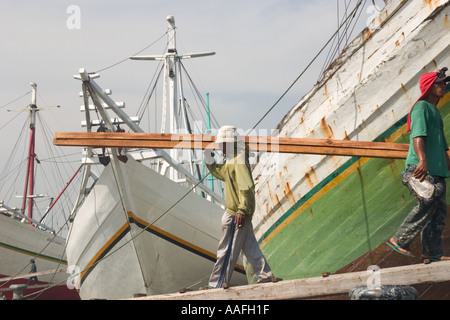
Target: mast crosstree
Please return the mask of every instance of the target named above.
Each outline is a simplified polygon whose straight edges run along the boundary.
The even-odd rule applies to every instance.
[[[33,82],[29,84],[32,86],[31,99],[31,103],[26,109],[18,110],[8,110],[10,113],[15,111],[20,112],[29,111],[30,123],[30,134],[27,161],[26,175],[24,187],[23,198],[21,212],[24,216],[27,206],[27,199],[28,201],[28,216],[31,220],[33,217],[33,210],[34,198],[43,197],[46,195],[34,195],[34,187],[35,183],[34,178],[34,168],[35,162],[39,162],[35,152],[36,120],[36,116],[37,112],[50,109],[58,108],[61,106],[57,106],[40,108],[37,107],[37,84]],[[27,220],[29,224],[33,224],[30,220]]]
[[[191,134],[193,133],[189,122],[185,97],[183,91],[183,85],[181,73],[181,60],[215,55],[215,52],[204,52],[198,53],[178,54],[176,43],[176,29],[174,16],[169,15],[166,19],[168,23],[168,33],[167,52],[163,55],[155,55],[133,56],[129,58],[133,60],[164,61],[164,75],[163,98],[163,106],[161,124],[161,133],[186,133]],[[188,162],[190,167],[190,172],[194,175],[196,170],[200,180],[200,169],[194,170],[193,152],[189,152],[189,158]],[[175,150],[170,150],[170,156],[177,161],[179,157],[177,155],[179,151]],[[170,169],[170,179],[175,180],[176,170]]]

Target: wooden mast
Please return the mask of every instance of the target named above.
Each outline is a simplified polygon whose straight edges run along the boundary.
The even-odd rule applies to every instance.
[[[33,199],[32,197],[34,193],[34,162],[36,157],[35,150],[35,126],[37,106],[36,105],[36,93],[37,87],[36,83],[31,83],[32,89],[32,95],[31,104],[29,109],[30,113],[30,136],[28,153],[26,174],[22,204],[21,211],[24,215],[26,206],[26,201],[28,198],[28,217],[33,219]],[[28,197],[27,194],[27,190],[29,186]],[[28,223],[31,224],[30,220]]]
[[[35,141],[36,129],[35,125],[36,121],[36,112],[48,109],[58,108],[61,106],[38,108],[36,103],[37,97],[37,84],[33,82],[30,84],[32,88],[31,103],[26,109],[14,110],[6,110],[9,112],[18,112],[29,111],[30,115],[30,135],[28,151],[26,174],[25,181],[22,204],[21,210],[21,214],[25,215],[26,204],[28,198],[28,217],[31,219],[27,222],[32,225],[34,198],[43,197],[43,195],[34,195],[34,187],[35,183],[34,178],[34,165],[37,160],[35,152]]]

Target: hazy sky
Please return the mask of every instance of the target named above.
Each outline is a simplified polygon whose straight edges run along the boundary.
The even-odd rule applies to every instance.
[[[0,107],[29,91],[29,81],[37,82],[39,91],[38,106],[59,104],[62,109],[52,112],[65,129],[80,131],[79,121],[82,115],[78,110],[82,100],[77,96],[82,84],[71,77],[81,68],[85,68],[92,73],[130,56],[164,35],[167,29],[166,15],[174,15],[176,20],[179,52],[216,51],[215,56],[183,61],[202,93],[210,92],[211,106],[221,124],[233,124],[242,128],[253,126],[290,85],[334,32],[338,25],[337,14],[343,15],[346,5],[351,11],[357,0],[193,0],[187,1],[173,0],[123,1],[113,0],[69,1],[55,0],[33,1],[1,0],[0,5],[0,34],[2,41],[0,63],[2,76],[0,90]],[[157,66],[155,62],[128,61],[105,71],[97,81],[102,87],[112,89],[114,99],[126,102],[131,116],[141,100]],[[282,117],[314,84],[319,76],[323,60],[319,60],[297,84],[286,99],[280,103],[262,127],[268,129],[274,127]],[[161,54],[167,41],[164,36],[158,43],[146,50],[143,54]],[[70,11],[71,4],[79,7],[78,26],[72,29],[68,27],[72,20],[74,11]],[[363,10],[357,28],[358,32],[364,27],[371,11]],[[26,99],[7,107],[19,108],[28,103]],[[3,108],[0,126],[10,117]],[[372,5],[372,1],[367,1],[366,7]]]
[[[30,81],[38,84],[38,107],[61,105],[60,109],[41,112],[52,131],[85,131],[80,125],[83,115],[79,110],[82,100],[78,95],[81,90],[81,81],[72,79],[80,67],[90,72],[101,70],[138,52],[156,40],[161,39],[141,54],[162,54],[166,46],[167,16],[172,14],[176,20],[178,53],[216,51],[215,56],[187,60],[183,62],[202,95],[210,94],[211,108],[221,126],[229,123],[245,130],[252,128],[290,85],[337,29],[338,19],[342,19],[346,8],[351,12],[357,0],[146,0],[89,0],[33,0],[0,0],[0,37],[2,41],[0,53],[0,118],[1,146],[0,168],[4,167],[5,162],[27,117],[26,113],[18,114],[6,110],[26,108],[30,101],[29,95],[10,103],[31,90]],[[101,72],[101,78],[96,80],[101,87],[112,89],[114,101],[125,101],[130,116],[134,117],[157,67],[157,61],[127,61]],[[311,89],[319,77],[327,51],[298,82],[259,127],[270,132],[303,95]],[[366,1],[354,33],[359,33],[373,16],[372,4],[384,5],[382,0]],[[73,5],[80,11],[73,11]]]

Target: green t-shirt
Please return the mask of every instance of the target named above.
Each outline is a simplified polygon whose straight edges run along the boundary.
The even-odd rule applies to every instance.
[[[443,177],[449,177],[449,172],[446,160],[445,152],[449,149],[444,135],[442,118],[440,113],[436,106],[426,101],[422,100],[417,102],[411,113],[411,125],[410,146],[408,156],[406,162],[406,167],[410,164],[418,165],[419,161],[413,146],[413,139],[417,137],[424,137],[426,160],[427,158],[428,174]]]

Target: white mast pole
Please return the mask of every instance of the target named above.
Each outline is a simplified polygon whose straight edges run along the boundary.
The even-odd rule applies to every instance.
[[[185,116],[184,103],[183,90],[181,82],[181,71],[180,60],[214,55],[215,52],[192,53],[179,55],[176,48],[176,33],[175,20],[174,16],[168,15],[166,19],[169,25],[168,28],[168,33],[167,52],[163,55],[137,56],[129,57],[133,60],[165,60],[165,68],[163,94],[162,121],[161,130],[162,133],[166,133],[166,127],[168,127],[169,133],[180,133],[179,127],[180,123]],[[170,155],[173,160],[177,161],[177,154],[178,150],[170,149]],[[175,172],[171,167],[170,172],[170,178],[176,182]],[[180,114],[180,108],[182,108]]]
[[[165,19],[169,22],[168,35],[168,52],[166,55],[166,69],[168,78],[167,78],[169,85],[169,95],[170,129],[170,133],[177,133],[178,125],[178,115],[177,108],[178,104],[177,87],[178,68],[177,67],[178,57],[176,47],[176,39],[175,20],[173,16],[169,16]]]
[[[173,16],[168,16],[166,19],[169,25],[168,30],[168,50],[166,56],[166,71],[165,69],[166,76],[165,81],[167,81],[167,90],[169,105],[165,107],[169,109],[169,129],[170,133],[178,133],[178,110],[177,81],[178,71],[177,65],[178,59],[176,47],[176,39],[175,20]],[[170,176],[172,180],[176,181],[176,171],[172,168],[170,168]],[[177,159],[176,153],[178,153],[178,150],[170,150],[170,155],[173,159]]]
[[[30,113],[30,135],[28,155],[27,165],[26,178],[24,189],[24,193],[22,205],[22,214],[26,213],[25,212],[26,204],[28,198],[28,214],[29,218],[33,218],[33,198],[32,196],[34,192],[34,172],[35,150],[35,131],[36,109],[37,109],[36,102],[36,93],[37,87],[36,83],[30,83],[32,90],[31,104],[29,109]],[[27,197],[27,190],[29,187],[29,197]],[[28,223],[31,224],[31,222]]]

